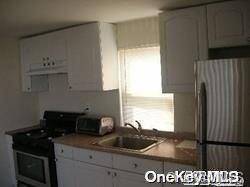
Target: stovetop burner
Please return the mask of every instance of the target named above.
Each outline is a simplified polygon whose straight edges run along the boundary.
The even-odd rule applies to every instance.
[[[18,133],[14,136],[22,136],[24,138],[28,138],[36,140],[43,139],[47,139],[52,140],[54,138],[67,135],[67,134],[72,133],[72,131],[65,129],[58,128],[52,129],[38,128],[40,129],[36,129],[25,132],[19,133]]]

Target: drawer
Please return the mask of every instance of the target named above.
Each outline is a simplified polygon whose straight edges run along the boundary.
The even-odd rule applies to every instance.
[[[96,151],[84,149],[78,148],[74,148],[73,153],[74,151],[74,160],[85,162],[101,166],[112,167],[112,154],[103,152]]]
[[[180,164],[169,162],[164,162],[164,171],[165,173],[169,172],[178,171],[192,171],[196,170],[196,166],[190,165]]]
[[[144,159],[133,157],[118,155],[113,155],[113,167],[117,169],[122,170],[130,171],[136,173],[145,174],[145,172],[150,171],[148,170],[154,171],[157,173],[163,173],[163,163],[164,162],[145,159]]]
[[[58,156],[64,157],[67,158],[73,158],[73,148],[69,146],[59,144],[55,144],[55,155]]]

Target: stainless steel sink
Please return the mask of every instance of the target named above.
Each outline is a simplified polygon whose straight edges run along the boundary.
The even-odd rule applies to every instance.
[[[143,152],[155,146],[164,141],[164,139],[159,139],[146,137],[136,136],[117,136],[115,137],[107,138],[94,143],[95,145],[99,145],[99,146],[117,149],[127,150],[128,151]]]

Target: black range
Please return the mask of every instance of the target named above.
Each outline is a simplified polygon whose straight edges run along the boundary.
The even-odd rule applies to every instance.
[[[45,111],[44,113],[43,120],[41,120],[41,127],[36,129],[30,130],[23,132],[17,133],[13,135],[13,146],[14,158],[15,164],[16,176],[19,186],[34,186],[49,187],[53,187],[57,186],[56,168],[54,150],[53,138],[59,137],[68,134],[75,132],[76,125],[77,119],[85,113],[68,112],[50,111]]]

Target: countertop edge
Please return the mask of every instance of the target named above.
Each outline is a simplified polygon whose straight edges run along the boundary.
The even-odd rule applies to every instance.
[[[190,159],[183,160],[185,159],[179,159],[171,157],[166,157],[149,155],[143,154],[143,153],[148,152],[146,151],[142,153],[138,152],[137,154],[137,152],[121,150],[105,147],[94,145],[91,143],[77,145],[73,143],[68,143],[62,140],[59,139],[61,138],[55,138],[57,139],[53,139],[53,141],[55,144],[59,144],[73,147],[75,148],[92,150],[97,151],[116,154],[127,156],[129,156],[136,157],[144,159],[160,161],[165,162],[172,162],[186,165],[195,166],[196,166],[196,161]]]
[[[27,127],[26,127],[13,130],[7,131],[3,134],[8,135],[12,136],[17,133],[23,132],[29,130],[37,129],[40,128],[40,125],[35,125]]]

